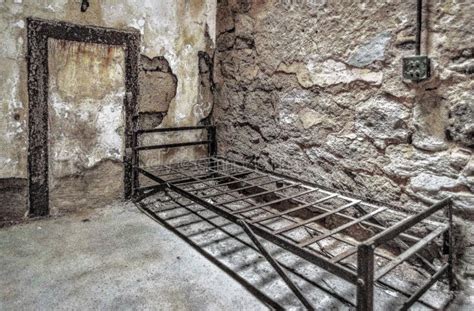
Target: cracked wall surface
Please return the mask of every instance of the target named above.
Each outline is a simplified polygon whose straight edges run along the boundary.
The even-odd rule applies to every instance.
[[[359,194],[365,197],[417,210],[441,198],[453,195],[457,214],[467,218],[474,210],[473,138],[474,132],[474,83],[472,74],[474,43],[473,2],[431,1],[425,7],[425,24],[428,30],[423,32],[422,52],[433,58],[432,78],[419,84],[403,80],[401,71],[402,57],[414,55],[416,1],[250,1],[218,0],[217,26],[217,44],[214,64],[216,88],[214,118],[218,127],[219,153],[241,160],[252,161],[268,168],[298,176],[325,186]]]
[[[14,180],[27,178],[28,112],[26,44],[26,17],[33,17],[56,21],[64,21],[82,25],[100,26],[114,28],[120,30],[133,28],[140,30],[141,36],[140,93],[139,108],[143,125],[147,127],[189,125],[197,124],[203,117],[195,112],[201,103],[200,52],[211,50],[214,44],[215,32],[216,5],[215,0],[203,0],[117,1],[91,1],[88,10],[84,13],[80,12],[80,1],[66,0],[21,1],[7,0],[0,2],[0,64],[2,68],[0,79],[0,179]],[[123,151],[116,153],[118,140],[114,138],[114,146],[108,146],[110,135],[117,129],[116,124],[118,110],[108,111],[102,110],[103,116],[99,116],[95,119],[98,124],[95,128],[110,132],[106,142],[97,139],[95,149],[115,153],[113,156],[104,156],[96,163],[114,163],[122,158]],[[80,74],[73,85],[86,91],[95,85],[94,75]],[[108,95],[115,102],[121,101],[123,90],[117,84],[117,89]],[[69,114],[64,124],[70,123],[70,127],[80,126],[79,118],[72,118],[73,114]],[[147,67],[147,59],[152,63],[156,58],[163,64],[154,69]],[[87,158],[84,163],[97,160],[93,155]],[[108,74],[116,69],[109,69]]]
[[[49,39],[49,123],[49,182],[50,208],[53,212],[62,209],[92,207],[106,204],[123,196],[123,166],[121,162],[124,155],[124,117],[123,104],[125,92],[125,52],[123,47],[114,47],[100,44],[80,43],[61,40]]]

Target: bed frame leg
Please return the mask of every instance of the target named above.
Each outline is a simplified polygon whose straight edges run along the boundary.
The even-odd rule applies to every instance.
[[[361,244],[358,248],[358,260],[357,258],[358,266],[357,293],[357,310],[362,311],[373,311],[374,285],[374,249],[373,245]]]
[[[454,246],[453,225],[452,204],[451,200],[446,207],[446,215],[448,219],[448,229],[445,233],[443,239],[444,248],[443,252],[448,254],[448,265],[447,276],[450,290],[453,291],[456,289],[454,270],[453,268],[454,262]]]
[[[302,303],[308,310],[315,310],[314,308],[302,293],[298,287],[291,280],[287,275],[283,269],[278,263],[270,254],[260,242],[246,222],[243,220],[236,221],[241,225],[243,229],[257,247],[262,255],[263,255],[289,287]]]

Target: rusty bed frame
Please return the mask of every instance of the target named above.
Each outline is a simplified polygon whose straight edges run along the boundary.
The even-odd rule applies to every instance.
[[[451,291],[454,285],[453,264],[453,245],[452,202],[451,198],[444,199],[416,214],[407,214],[389,206],[371,203],[354,196],[327,189],[316,184],[217,156],[216,127],[211,125],[188,127],[145,129],[136,129],[132,134],[132,197],[136,202],[165,189],[173,192],[241,226],[261,253],[269,262],[307,309],[315,309],[289,278],[283,269],[259,241],[258,236],[349,282],[356,287],[356,305],[358,310],[374,310],[374,285],[379,284],[397,291],[407,298],[400,309],[405,310],[417,302],[424,293],[443,277],[447,278]],[[140,152],[147,150],[159,150],[200,145],[206,147],[209,156],[201,159],[151,167],[140,166]],[[413,292],[408,292],[395,288],[383,280],[385,276],[410,260],[420,262],[429,273],[426,281]],[[202,131],[208,139],[188,142],[144,145],[142,137],[149,134],[158,135],[183,131]],[[423,250],[434,243],[442,246],[441,264],[435,265],[425,258]],[[329,254],[320,243],[329,240],[339,243],[346,248],[337,254]],[[389,256],[381,250],[388,245],[396,245],[400,250],[396,256]],[[339,223],[328,229],[323,223],[328,219],[338,219]],[[395,222],[388,224],[377,217],[383,214],[390,215]],[[140,181],[144,176],[156,184],[140,187]],[[422,224],[427,229],[413,233],[413,229]],[[358,231],[359,238],[351,238],[352,230]],[[302,239],[300,230],[304,230],[309,235]],[[385,262],[381,267],[374,264],[377,260]],[[363,238],[359,236],[362,230]]]

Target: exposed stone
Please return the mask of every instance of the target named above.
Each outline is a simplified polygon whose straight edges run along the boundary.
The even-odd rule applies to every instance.
[[[449,68],[451,70],[455,71],[459,73],[468,75],[474,73],[474,59],[469,59],[471,60],[466,60],[465,62],[451,65]]]
[[[474,146],[474,103],[472,98],[468,99],[467,98],[453,106],[450,110],[450,124],[448,128],[449,135],[453,138],[452,139],[470,147]]]
[[[308,108],[303,108],[298,114],[299,118],[302,123],[304,129],[306,129],[310,128],[315,125],[320,123],[323,121],[323,117],[320,114],[313,110]]]
[[[460,142],[468,137],[464,124],[474,118],[463,113],[447,115],[462,101],[467,103],[472,96],[470,76],[456,71],[453,65],[465,66],[473,56],[467,40],[473,36],[464,30],[471,22],[461,4],[435,5],[430,15],[430,26],[433,30],[427,38],[430,55],[433,60],[433,78],[423,83],[408,83],[401,78],[401,59],[414,53],[414,3],[404,1],[386,2],[380,1],[365,5],[355,2],[328,1],[316,10],[309,10],[293,1],[290,5],[291,11],[270,1],[251,1],[251,8],[243,10],[233,1],[218,2],[219,14],[231,16],[225,18],[226,39],[222,38],[217,47],[215,74],[217,89],[214,117],[222,130],[219,138],[220,151],[231,156],[254,159],[266,167],[297,175],[324,185],[357,193],[367,197],[380,198],[396,205],[405,205],[408,209],[421,210],[423,206],[448,195],[461,196],[472,191],[470,175],[470,145]],[[428,191],[423,186],[424,178],[429,180]],[[237,26],[231,27],[232,21],[236,21]]]
[[[391,33],[387,31],[384,31],[373,38],[368,42],[364,44],[352,53],[347,62],[349,64],[356,67],[364,67],[378,60],[384,60],[384,56],[385,50],[391,38]]]
[[[440,96],[428,94],[413,108],[413,124],[416,129],[413,134],[413,145],[420,149],[431,151],[439,151],[448,149],[448,145],[445,139],[445,130],[447,122],[447,117],[448,115],[446,110],[442,105]]]
[[[397,145],[388,146],[385,152],[386,156],[389,160],[389,163],[384,166],[383,169],[388,175],[395,177],[413,177],[425,172],[428,173],[442,176],[446,176],[455,179],[459,174],[459,169],[452,167],[450,160],[450,152],[445,151],[436,153],[425,152],[418,150],[412,146],[407,144],[403,144]]]
[[[461,217],[462,216],[469,218],[474,212],[474,195],[472,195],[472,193],[463,192],[465,193],[458,193],[453,197],[454,207],[458,209],[462,209]]]
[[[237,37],[254,40],[253,39],[254,20],[249,15],[243,14],[237,14],[235,18],[235,33]]]
[[[333,162],[349,170],[356,170],[374,173],[379,165],[378,161],[379,153],[375,147],[367,141],[354,135],[338,136],[331,134],[326,141],[328,153],[336,157]]]
[[[453,150],[449,159],[451,166],[458,170],[463,170],[461,169],[465,168],[465,173],[463,172],[464,175],[474,174],[474,170],[468,173],[469,169],[469,165],[467,165],[471,162],[473,163],[473,167],[472,168],[474,169],[474,159],[472,154],[472,150],[464,148],[457,148]]]
[[[453,188],[459,185],[459,180],[455,179],[444,176],[440,176],[424,173],[422,173],[410,179],[410,186],[413,190],[418,191],[423,191],[436,192],[442,189],[446,190],[447,189]]]
[[[232,48],[235,42],[235,33],[234,33],[227,32],[220,35],[217,40],[218,49],[221,51],[230,50],[228,49]]]
[[[164,57],[156,57],[152,60],[142,54],[139,78],[140,93],[139,96],[139,108],[140,112],[153,113],[162,112],[166,112],[171,102],[176,97],[177,80],[176,76],[172,72],[168,62]]]
[[[298,80],[302,86],[308,88],[314,85],[325,87],[340,84],[348,84],[357,81],[359,81],[373,85],[379,85],[382,83],[383,73],[379,72],[375,72],[365,69],[349,69],[344,63],[329,59],[321,63],[310,60],[308,64],[298,63],[287,65],[283,63],[278,67],[278,70],[283,72],[296,74]]]
[[[396,142],[400,143],[407,142],[410,135],[410,130],[408,129],[407,122],[409,115],[408,110],[402,105],[385,97],[374,97],[359,105],[356,110],[357,111],[356,122],[356,130],[374,141],[379,147],[384,148],[387,143],[392,143]]]
[[[472,155],[469,161],[465,167],[462,173],[466,176],[474,176],[474,158]]]

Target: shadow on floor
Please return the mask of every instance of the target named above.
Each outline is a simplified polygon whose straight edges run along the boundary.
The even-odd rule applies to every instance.
[[[171,200],[165,203],[166,197],[155,196],[136,204],[140,209],[155,220],[173,232],[205,257],[223,270],[242,285],[261,301],[273,309],[300,309],[302,305],[265,259],[257,252],[256,248],[240,227],[206,209],[192,203],[188,200],[181,197],[171,196]],[[310,301],[319,308],[333,310],[354,309],[355,288],[347,282],[340,280],[293,255],[261,239],[261,241],[265,246],[279,262],[291,275],[292,280],[300,287]],[[343,289],[337,293],[334,288]]]
[[[137,204],[140,209],[148,215],[174,233],[241,284],[263,303],[274,309],[300,309],[304,307],[266,260],[258,251],[241,227],[196,204],[182,197],[171,192],[166,194],[158,194],[148,198]],[[289,274],[291,279],[296,283],[310,302],[320,310],[351,310],[355,308],[356,294],[355,286],[260,238],[261,243],[269,250],[272,255]],[[378,285],[376,288],[374,301],[376,309],[397,310],[406,298],[388,288]],[[413,306],[420,310],[428,310],[436,308],[429,304],[441,302],[446,303],[446,299],[438,297],[440,292],[434,287],[423,300],[429,303],[418,303]]]

